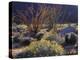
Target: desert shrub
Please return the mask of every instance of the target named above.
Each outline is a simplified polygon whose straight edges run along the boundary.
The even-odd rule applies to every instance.
[[[28,26],[23,24],[19,24],[21,25],[17,25],[17,28],[23,29],[27,29]]]
[[[31,43],[26,50],[25,54],[26,53],[28,52],[29,53],[30,52],[32,54],[31,57],[36,56],[49,56],[62,55],[64,54],[64,48],[60,45],[55,42],[56,41],[51,42],[47,40],[43,40],[39,41],[35,41],[31,42]],[[26,56],[27,58],[27,53]],[[29,56],[30,56],[30,55],[29,54]]]

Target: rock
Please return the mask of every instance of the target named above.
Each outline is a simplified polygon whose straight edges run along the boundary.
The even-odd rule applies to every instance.
[[[67,33],[65,37],[65,45],[75,45],[77,42],[78,38],[76,34],[74,33]]]
[[[21,41],[20,42],[21,46],[26,46],[30,44],[31,43],[31,39],[33,38],[29,37],[23,37]]]
[[[43,33],[37,33],[34,38],[37,38],[37,40],[41,40],[42,36],[43,38]]]

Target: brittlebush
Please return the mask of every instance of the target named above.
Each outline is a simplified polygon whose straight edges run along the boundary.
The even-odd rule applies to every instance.
[[[25,50],[28,51],[34,54],[34,55],[38,54],[39,56],[39,54],[43,56],[44,55],[63,55],[64,51],[64,48],[60,45],[58,44],[54,41],[42,40],[40,41],[35,41],[31,42],[31,44],[27,47],[29,48]]]

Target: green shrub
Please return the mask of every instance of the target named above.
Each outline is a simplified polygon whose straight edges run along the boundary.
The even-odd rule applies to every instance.
[[[64,52],[64,48],[60,45],[55,42],[56,41],[51,42],[47,40],[42,40],[40,41],[35,41],[31,42],[31,43],[26,50],[27,51],[31,52],[33,55],[34,56],[47,56],[52,55],[50,56],[57,55],[63,55]]]

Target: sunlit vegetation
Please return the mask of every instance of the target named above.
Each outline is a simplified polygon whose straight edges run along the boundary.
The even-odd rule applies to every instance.
[[[15,59],[15,57],[18,57],[18,58],[22,56],[22,57],[25,57],[25,55],[23,53],[30,53],[30,54],[26,54],[26,57],[36,57],[36,56],[56,56],[56,55],[63,55],[64,54],[64,48],[61,45],[58,44],[58,45],[56,41],[50,42],[49,40],[33,41],[33,42],[31,42],[31,44],[28,46],[27,47],[23,47],[24,48],[18,49],[18,52],[16,52],[16,54],[19,52],[21,54],[15,55],[15,53],[14,53],[15,51],[13,50],[13,55]],[[16,48],[15,50],[17,50]],[[21,51],[19,52],[19,50]],[[21,55],[22,54],[22,55]],[[24,55],[24,56],[23,56]]]

